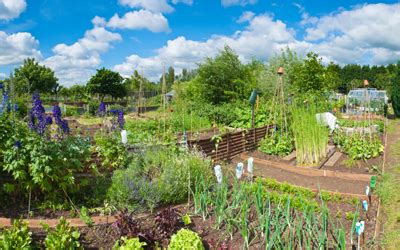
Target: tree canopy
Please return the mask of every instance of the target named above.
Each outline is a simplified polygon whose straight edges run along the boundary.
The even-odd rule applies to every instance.
[[[32,58],[27,58],[29,59],[25,59],[23,65],[16,69],[14,73],[14,77],[13,81],[15,88],[16,93],[20,95],[26,93],[30,94],[35,92],[48,93],[56,93],[59,87],[58,80],[55,76],[53,71],[49,68],[45,66],[41,65]]]
[[[87,84],[87,90],[92,94],[98,94],[102,102],[105,96],[109,95],[114,98],[121,98],[127,95],[127,91],[126,87],[123,82],[123,77],[118,73],[105,68],[97,70],[97,73],[93,76],[92,76]]]

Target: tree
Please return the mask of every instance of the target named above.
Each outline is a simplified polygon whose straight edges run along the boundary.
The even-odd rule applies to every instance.
[[[171,65],[168,69],[168,70],[165,75],[167,91],[170,90],[175,80],[175,72],[173,67]],[[163,76],[161,76],[160,79],[160,84],[162,84],[163,80]]]
[[[275,92],[278,76],[277,72],[280,66],[284,68],[284,76],[283,74],[284,82],[284,86],[285,94],[289,94],[289,86],[293,85],[294,74],[294,70],[297,66],[301,65],[302,61],[300,57],[296,53],[287,48],[283,50],[282,49],[280,54],[276,54],[269,59],[268,63],[264,68],[266,69],[261,71],[258,77],[258,83],[257,87],[261,92],[265,96],[269,99],[275,94]]]
[[[96,71],[98,72],[93,76],[91,78],[87,84],[87,90],[92,94],[99,94],[101,102],[103,101],[105,96],[109,95],[114,98],[121,98],[126,96],[127,92],[125,84],[123,82],[123,77],[117,72],[112,71],[108,69],[103,68]]]
[[[191,88],[200,91],[200,95],[203,101],[209,102],[215,104],[217,104],[229,102],[239,98],[246,98],[249,93],[245,93],[245,88],[244,84],[246,83],[247,76],[243,66],[239,59],[238,55],[227,46],[214,58],[207,58],[203,64],[199,64],[198,75],[194,81],[194,83],[198,87]]]
[[[303,64],[296,66],[294,70],[294,79],[293,86],[296,91],[300,93],[316,93],[321,92],[327,89],[325,82],[325,69],[321,62],[321,58],[319,58],[317,54],[312,52],[309,52],[306,57]]]
[[[393,80],[393,85],[391,91],[391,99],[394,112],[396,117],[400,117],[400,71],[399,68],[395,77]],[[400,67],[400,61],[398,64],[398,68]]]
[[[32,58],[24,59],[24,64],[15,70],[14,77],[14,83],[15,89],[17,94],[21,95],[21,94],[38,92],[47,93],[54,93],[58,88],[58,80],[55,76],[53,71],[45,66],[41,65]]]

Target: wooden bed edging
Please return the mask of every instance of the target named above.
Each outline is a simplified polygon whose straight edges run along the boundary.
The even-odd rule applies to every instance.
[[[29,228],[34,229],[39,229],[43,228],[41,224],[46,224],[53,228],[59,223],[59,218],[57,219],[24,219],[22,220],[28,222]],[[113,216],[93,216],[95,217],[91,217],[94,226],[109,224],[110,224],[116,221],[115,217]],[[66,218],[66,221],[70,223],[70,226],[75,227],[87,227],[88,225],[83,221],[79,218]],[[4,218],[0,218],[0,228],[8,227],[12,226],[13,220],[15,219],[7,218],[2,217]]]
[[[319,169],[303,167],[299,166],[293,166],[288,164],[261,159],[253,157],[255,163],[266,165],[270,167],[278,168],[283,170],[301,175],[309,176],[314,177],[333,177],[348,180],[358,181],[369,182],[372,175],[362,174],[348,173],[336,171]],[[240,159],[245,160],[250,157],[246,154],[242,154]]]

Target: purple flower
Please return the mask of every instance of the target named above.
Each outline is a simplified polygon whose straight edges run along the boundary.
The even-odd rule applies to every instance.
[[[102,101],[99,107],[99,112],[100,116],[104,116],[106,113],[106,106]]]
[[[108,111],[110,112],[110,113],[114,115],[116,115],[121,111],[114,109],[112,109]]]
[[[14,111],[17,111],[15,112],[19,111],[19,107],[18,103],[15,103],[14,106]]]
[[[45,110],[40,99],[40,97],[38,93],[34,93],[32,98],[33,100],[33,105],[31,110],[29,113],[28,124],[29,128],[36,131],[39,135],[43,135],[45,133],[47,126],[52,123],[50,123],[51,117],[46,117],[45,112]]]
[[[61,124],[59,125],[64,133],[64,134],[68,134],[70,133],[70,129],[69,128],[68,123],[67,121],[63,119],[61,122]]]
[[[3,89],[3,84],[0,83],[0,89]]]
[[[57,105],[53,107],[53,116],[55,120],[55,122],[59,127],[64,134],[69,134],[70,130],[68,124],[68,122],[66,120],[62,119],[62,115],[60,107]]]
[[[22,145],[20,140],[16,140],[14,146],[15,148],[19,149],[23,146]]]
[[[121,130],[123,129],[125,123],[124,116],[124,112],[122,111],[121,110],[118,114],[118,123]]]
[[[47,125],[51,125],[53,122],[52,117],[50,116],[46,116],[46,123]]]

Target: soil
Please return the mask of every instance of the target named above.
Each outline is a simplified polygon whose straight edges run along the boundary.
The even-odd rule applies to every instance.
[[[330,191],[346,193],[363,194],[365,193],[365,186],[368,185],[368,182],[355,181],[351,180],[344,180],[340,178],[332,177],[314,177],[301,175],[280,169],[266,166],[255,166],[254,171],[254,176],[266,177],[275,179],[280,182],[287,182],[294,185],[306,187],[316,189],[321,189]],[[231,162],[234,163],[228,166],[233,170],[237,163],[241,161],[240,157],[237,157]],[[259,157],[262,152],[256,151],[249,154],[251,156],[255,157]],[[271,156],[264,154],[263,159],[269,158],[270,161],[275,156]],[[280,159],[280,162],[285,162],[284,160]]]
[[[379,174],[371,168],[373,167],[371,166],[376,166],[378,171],[380,171],[380,165],[381,167],[383,161],[383,157],[381,156],[374,158],[366,160],[359,160],[355,162],[355,165],[350,167],[346,165],[346,161],[350,158],[347,155],[343,154],[337,163],[334,167],[329,167],[323,166],[322,169],[344,172],[363,174],[368,174],[372,175]]]

